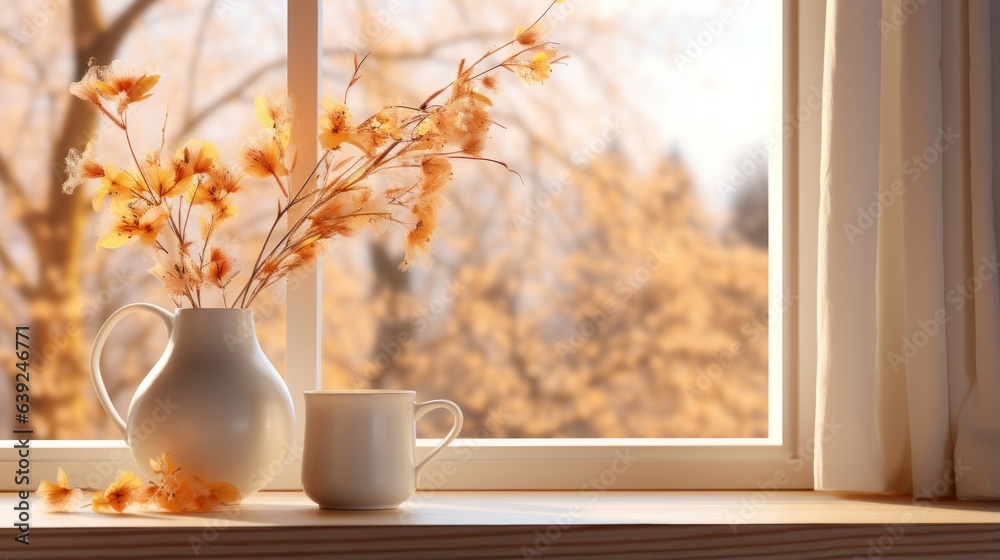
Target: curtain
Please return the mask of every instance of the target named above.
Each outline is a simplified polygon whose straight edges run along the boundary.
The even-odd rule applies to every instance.
[[[1000,160],[1000,71],[1000,38],[991,41],[991,27],[1000,28],[1000,4],[984,0],[829,0],[827,4],[820,173],[816,489],[821,490],[911,494],[919,497],[1000,498],[1000,284],[996,249],[1000,240]]]

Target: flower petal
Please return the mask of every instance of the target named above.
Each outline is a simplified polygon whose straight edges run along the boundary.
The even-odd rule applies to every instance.
[[[158,82],[161,76],[153,74],[155,75],[145,75],[138,79],[129,92],[129,98],[133,101],[138,101],[149,97],[148,93]]]

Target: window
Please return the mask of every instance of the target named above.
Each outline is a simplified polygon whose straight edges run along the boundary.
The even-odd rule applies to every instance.
[[[810,487],[811,468],[787,460],[803,454],[799,417],[810,418],[808,400],[798,397],[796,339],[794,230],[783,229],[795,202],[789,159],[796,137],[785,137],[781,117],[795,106],[795,2],[745,1],[600,4],[566,1],[555,11],[555,30],[572,62],[541,88],[506,84],[497,107],[493,148],[524,175],[524,185],[500,169],[475,169],[473,179],[455,185],[432,269],[399,273],[400,252],[390,241],[374,237],[344,243],[261,321],[261,341],[301,407],[300,390],[317,387],[416,388],[420,398],[454,398],[468,413],[464,436],[425,472],[423,488],[579,488],[610,470],[615,475],[601,485],[618,488],[752,488],[783,470],[787,488]],[[341,92],[351,53],[380,45],[355,101],[370,110],[391,92],[419,96],[447,81],[459,57],[477,52],[506,37],[539,6],[526,0],[497,5],[389,1],[348,7],[332,1],[280,3],[263,0],[218,0],[206,6],[163,0],[139,18],[120,53],[136,49],[171,77],[170,110],[210,118],[193,126],[194,133],[224,143],[230,132],[221,123],[244,122],[254,91],[281,93],[287,55],[288,91],[299,100],[299,122],[316,122],[308,103],[320,94]],[[131,461],[123,444],[95,440],[116,438],[82,370],[63,375],[73,381],[79,419],[52,410],[51,426],[36,446],[36,461],[78,462],[95,470]],[[126,410],[136,379],[112,377],[115,370],[144,373],[164,342],[155,320],[112,338],[107,381],[119,383],[118,410]],[[166,304],[141,264],[120,257],[137,291],[114,295],[80,332],[84,346],[110,311],[132,300]],[[4,87],[26,97],[32,59],[68,48],[52,34],[40,33],[18,51],[25,74]],[[15,322],[37,311],[13,293],[13,312],[0,318]],[[298,466],[291,463],[271,486],[297,488]],[[107,2],[101,15],[111,23],[135,5]],[[72,76],[67,62],[61,74],[46,76],[55,96]],[[443,430],[431,416],[419,434],[430,439]],[[28,6],[10,17],[12,26],[35,17]],[[66,26],[69,13],[55,13],[50,26]],[[11,230],[3,247],[25,247]],[[145,49],[151,40],[168,48]]]
[[[467,430],[498,438],[762,438],[768,435],[767,133],[769,15],[767,2],[563,3],[549,13],[550,36],[571,61],[543,85],[526,86],[506,72],[492,113],[499,126],[492,131],[490,154],[523,173],[524,184],[501,167],[456,163],[456,182],[444,210],[432,268],[398,271],[404,248],[385,236],[371,236],[365,244],[339,243],[323,269],[323,382],[326,387],[416,388],[420,396],[449,398],[463,404]],[[351,71],[350,53],[379,46],[363,79],[350,93],[361,114],[373,113],[388,94],[418,101],[451,79],[458,61],[509,39],[516,27],[535,18],[541,3],[523,0],[465,10],[465,4],[449,2],[373,4],[359,17],[324,17],[324,92],[340,92]],[[420,423],[421,435],[442,434],[450,420],[442,415]],[[344,14],[342,2],[325,1],[325,13]]]

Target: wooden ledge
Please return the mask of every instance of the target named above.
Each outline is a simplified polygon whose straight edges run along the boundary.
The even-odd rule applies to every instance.
[[[877,558],[898,556],[929,555],[1000,558],[1000,504],[950,501],[925,502],[908,499],[809,492],[722,492],[453,492],[420,493],[397,511],[355,512],[319,510],[302,493],[266,492],[253,497],[242,507],[209,514],[174,515],[158,513],[96,514],[86,510],[65,515],[31,510],[30,546],[17,544],[7,522],[0,551],[20,557],[80,557],[112,555],[136,558],[189,557],[285,558],[337,554],[349,557],[466,558],[698,557],[711,558],[796,556]],[[13,519],[14,495],[0,493],[0,508]]]

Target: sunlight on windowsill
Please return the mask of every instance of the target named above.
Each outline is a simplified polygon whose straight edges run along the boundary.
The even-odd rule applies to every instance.
[[[913,524],[1000,524],[1000,514],[995,503],[946,501],[915,501],[911,498],[822,493],[805,491],[671,491],[599,492],[591,490],[578,492],[554,491],[454,491],[420,492],[397,510],[355,511],[320,510],[301,492],[262,492],[252,497],[241,507],[213,513],[183,514],[144,512],[121,515],[97,514],[83,508],[79,513],[54,513],[32,511],[32,527],[36,529],[77,528],[180,528],[225,525],[235,527],[303,527],[348,525],[393,526],[547,525],[555,522],[564,525],[694,525],[817,524],[891,524],[907,518]],[[14,493],[2,493],[0,497],[0,507],[10,510],[14,504]]]

